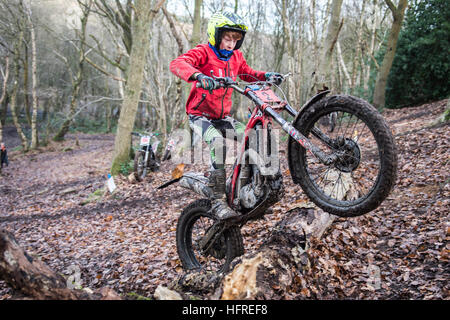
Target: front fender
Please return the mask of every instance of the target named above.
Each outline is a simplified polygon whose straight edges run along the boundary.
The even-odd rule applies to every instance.
[[[330,90],[326,90],[319,93],[314,96],[308,101],[305,103],[297,114],[295,118],[292,123],[292,124],[296,129],[297,127],[297,123],[298,121],[301,117],[304,112],[318,101],[325,97],[326,95],[330,93]],[[291,158],[291,153],[292,145],[299,143],[296,141],[291,137],[289,137],[288,146],[288,160],[289,170],[294,183],[299,183],[298,178],[299,180],[299,178],[295,176],[292,163],[296,160]]]

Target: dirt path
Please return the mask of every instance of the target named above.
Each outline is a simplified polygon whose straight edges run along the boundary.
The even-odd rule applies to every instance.
[[[175,166],[168,162],[163,164],[160,171],[138,184],[129,184],[122,176],[115,179],[118,189],[114,195],[102,195],[98,190],[103,189],[110,164],[113,136],[76,134],[79,147],[73,134],[62,144],[54,144],[45,152],[23,155],[11,153],[9,166],[0,177],[0,226],[14,233],[22,247],[51,266],[55,271],[68,275],[72,273],[74,266],[80,268],[82,287],[96,288],[108,285],[127,297],[133,292],[150,298],[159,284],[166,285],[182,271],[175,245],[175,229],[178,216],[183,207],[197,197],[190,192],[177,186],[159,192],[154,188],[170,178],[170,172]],[[448,226],[450,156],[447,125],[429,127],[444,110],[446,101],[409,109],[388,110],[384,113],[395,135],[399,151],[399,176],[396,189],[380,208],[365,216],[349,219],[339,218],[322,240],[312,249],[312,269],[285,298],[360,299],[440,299],[449,297]],[[246,253],[256,250],[285,211],[307,201],[299,187],[293,185],[290,177],[285,177],[286,194],[283,200],[274,207],[274,213],[263,220],[250,223],[242,229]],[[0,280],[0,299],[10,299],[13,292]],[[287,170],[287,162],[282,160],[282,172]]]

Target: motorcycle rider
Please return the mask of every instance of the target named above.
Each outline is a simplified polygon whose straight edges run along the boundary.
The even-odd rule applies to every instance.
[[[243,80],[248,82],[273,78],[279,84],[283,79],[281,74],[273,72],[255,71],[248,65],[242,53],[239,49],[243,43],[248,27],[240,16],[231,12],[217,12],[210,18],[207,29],[208,43],[199,45],[173,60],[170,64],[170,71],[187,82],[193,82],[192,87],[186,105],[186,113],[188,114],[190,127],[197,134],[210,146],[210,162],[211,168],[209,176],[209,186],[213,192],[212,207],[213,212],[220,220],[239,215],[229,207],[226,200],[225,186],[226,180],[225,165],[225,143],[223,135],[224,131],[228,129],[235,130],[235,139],[239,139],[244,135],[245,125],[229,116],[232,105],[231,95],[233,90],[229,88],[219,88],[219,83],[210,76],[212,70],[215,77],[230,77],[235,81],[238,76]],[[196,87],[197,80],[202,87]]]

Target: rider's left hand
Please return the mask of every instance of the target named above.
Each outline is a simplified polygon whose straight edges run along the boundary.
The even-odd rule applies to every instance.
[[[266,72],[265,75],[265,79],[267,80],[272,79],[276,85],[280,85],[284,79],[283,75],[279,73],[275,72]]]

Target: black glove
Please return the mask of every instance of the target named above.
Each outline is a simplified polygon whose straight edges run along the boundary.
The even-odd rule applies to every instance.
[[[268,72],[266,73],[265,74],[265,79],[267,80],[271,79],[276,85],[280,85],[284,79],[283,75],[279,73],[273,72]]]
[[[204,90],[209,90],[210,93],[212,93],[212,90],[216,89],[220,87],[220,83],[216,81],[212,78],[203,74],[199,74],[196,78],[197,80],[200,84],[201,88],[206,89]]]

